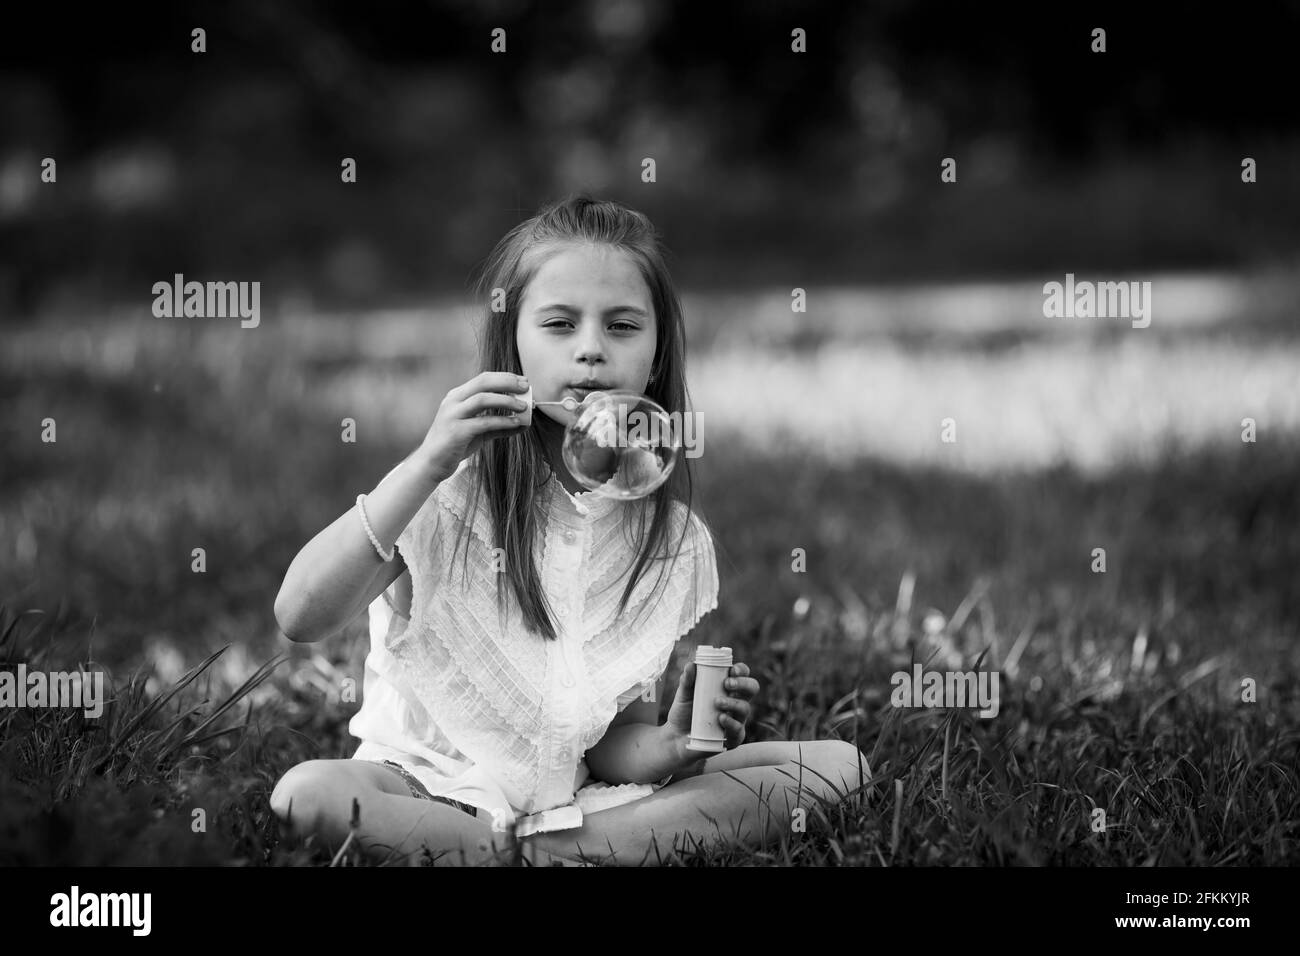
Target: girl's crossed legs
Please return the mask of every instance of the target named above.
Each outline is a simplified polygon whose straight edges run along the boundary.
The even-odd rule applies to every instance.
[[[673,779],[652,796],[585,816],[581,828],[530,836],[525,841],[551,858],[565,861],[582,859],[620,865],[656,865],[697,845],[721,840],[738,842],[755,849],[765,844],[775,847],[782,834],[790,834],[794,810],[799,806],[810,816],[819,799],[831,802],[872,778],[865,756],[851,742],[835,739],[808,741],[748,743],[707,758],[699,775]]]
[[[699,774],[673,779],[654,794],[627,804],[585,815],[581,828],[532,835],[523,839],[523,852],[534,865],[567,864],[598,860],[619,865],[653,865],[696,844],[733,839],[755,848],[790,831],[795,806],[811,813],[819,798],[832,801],[871,777],[865,756],[849,741],[830,740],[749,743],[707,758]],[[414,798],[402,774],[380,763],[347,758],[307,761],[286,771],[271,796],[271,806],[283,825],[299,836],[315,833],[333,848],[348,836],[353,797],[361,804],[356,838],[362,849],[376,856],[403,857],[417,864],[426,845],[437,866],[481,863],[506,846],[506,834],[494,831],[486,810],[476,818],[448,804]]]

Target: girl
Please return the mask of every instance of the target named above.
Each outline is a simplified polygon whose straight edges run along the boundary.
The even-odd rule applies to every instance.
[[[362,742],[352,758],[308,761],[293,767],[278,782],[270,803],[287,830],[338,845],[351,831],[364,850],[414,856],[424,847],[438,864],[480,863],[517,837],[534,863],[562,864],[598,858],[629,865],[657,862],[690,843],[721,836],[755,846],[789,831],[792,810],[858,787],[870,773],[858,748],[841,740],[743,743],[750,702],[760,688],[744,663],[733,664],[717,704],[727,749],[711,756],[688,750],[695,667],[685,665],[664,724],[659,724],[658,691],[675,644],[717,603],[718,580],[712,534],[691,508],[690,460],[682,456],[666,482],[643,500],[623,502],[584,491],[562,462],[562,441],[574,414],[557,403],[569,395],[581,402],[589,389],[627,389],[647,395],[670,413],[686,412],[684,316],[658,236],[646,217],[621,205],[580,196],[554,205],[506,234],[483,269],[477,293],[487,305],[478,375],[446,393],[422,445],[295,557],[276,602],[276,618],[291,641],[319,641],[370,608],[371,648],[366,660],[363,703],[348,728]]]

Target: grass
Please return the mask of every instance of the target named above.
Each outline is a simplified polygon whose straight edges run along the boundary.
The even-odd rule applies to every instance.
[[[797,739],[835,735],[857,740],[875,771],[875,785],[808,819],[807,831],[761,853],[709,848],[683,854],[682,864],[876,865],[961,864],[1161,865],[1294,863],[1300,804],[1294,659],[1282,670],[1253,669],[1233,648],[1213,647],[1214,635],[1184,612],[1155,618],[1133,636],[1079,616],[1027,624],[1011,642],[997,628],[988,593],[974,591],[943,630],[919,627],[905,589],[894,607],[866,607],[854,621],[840,602],[818,598],[777,633],[769,616],[748,633],[714,628],[714,638],[734,644],[765,685],[750,738]],[[9,865],[190,863],[252,865],[326,864],[336,859],[324,849],[290,849],[281,844],[266,801],[278,775],[298,760],[348,754],[341,732],[353,705],[340,703],[334,678],[318,686],[270,663],[236,687],[215,675],[219,650],[158,696],[147,696],[138,674],[119,687],[101,721],[84,720],[76,711],[33,709],[2,711],[3,862]],[[970,665],[975,648],[989,649],[1002,671],[1001,710],[994,720],[977,719],[970,711],[897,710],[888,703],[889,673],[936,655],[953,667]],[[52,616],[4,612],[7,656],[54,668],[51,655],[32,649],[61,630]],[[310,647],[301,670],[338,674],[360,641]],[[1258,704],[1240,703],[1237,680],[1245,673],[1258,679]],[[1092,832],[1093,808],[1106,810],[1105,833]],[[195,833],[196,810],[203,810],[207,829]]]
[[[1103,407],[1085,384],[1107,361],[1077,362],[1078,338],[1066,335],[1017,352],[972,350],[960,361],[938,346],[899,349],[893,336],[854,345],[856,356],[900,385],[873,393],[871,441],[829,441],[834,417],[811,417],[790,442],[746,426],[726,401],[746,383],[719,352],[694,355],[693,392],[710,419],[698,503],[718,533],[722,602],[684,644],[730,644],[761,680],[748,739],[851,738],[868,755],[876,779],[762,853],[724,847],[688,848],[683,865],[1294,864],[1300,815],[1300,658],[1293,570],[1300,561],[1296,495],[1300,445],[1285,427],[1251,445],[1211,439],[1216,401],[1201,401],[1179,440],[1137,457],[1122,440],[1134,420],[1114,411],[1162,396],[1174,405],[1201,381],[1226,403],[1239,371],[1277,423],[1294,408],[1294,384],[1274,377],[1273,355],[1288,336],[1239,343],[1227,353],[1199,347],[1189,331],[1161,367],[1159,354],[1116,351],[1126,372],[1111,383],[1119,398]],[[13,336],[0,379],[7,415],[0,538],[15,545],[0,555],[0,661],[51,670],[103,667],[112,700],[97,722],[62,709],[0,709],[0,864],[346,865],[361,859],[281,842],[266,800],[279,775],[302,759],[351,755],[347,723],[358,705],[339,699],[344,678],[360,680],[367,639],[363,619],[320,645],[292,646],[277,635],[270,606],[293,553],[419,441],[440,391],[468,376],[467,340],[452,309],[370,316],[368,322],[285,317],[254,332],[131,321],[44,327]],[[962,670],[980,660],[1001,673],[1001,712],[987,720],[968,711],[894,709],[889,676],[918,660]],[[964,456],[920,455],[905,423],[916,400],[942,406],[945,388],[972,423],[995,422],[1016,395],[1068,395],[1065,405],[1026,400],[994,456],[971,433]],[[769,346],[789,388],[815,381],[844,407],[856,394],[831,350],[792,355],[779,343]],[[1079,431],[1048,463],[1031,454],[1063,422]],[[34,440],[44,416],[59,422],[56,445]],[[337,441],[342,416],[358,420],[357,445]],[[1107,548],[1107,573],[1090,571],[1092,548]],[[191,571],[191,548],[206,548],[207,572]],[[707,321],[742,322],[751,302]],[[1242,702],[1242,678],[1256,680],[1256,703]],[[793,548],[806,549],[807,572],[791,570]],[[1096,808],[1106,811],[1105,832],[1092,829]]]

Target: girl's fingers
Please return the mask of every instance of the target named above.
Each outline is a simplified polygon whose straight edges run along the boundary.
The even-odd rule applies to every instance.
[[[718,705],[718,709],[724,712],[724,717],[728,714],[735,715],[739,718],[744,719],[748,717],[750,708],[747,702],[731,699],[720,699]]]
[[[515,417],[503,416],[484,416],[479,419],[472,420],[472,429],[473,433],[469,445],[471,451],[485,443],[519,431],[522,426],[521,420]]]
[[[513,391],[519,393],[525,393],[528,387],[521,382],[521,377],[511,372],[484,371],[468,381],[452,389],[448,393],[455,401],[462,402],[471,398],[474,394],[486,391]]]
[[[517,395],[497,392],[485,391],[476,393],[465,400],[461,406],[461,412],[464,417],[476,417],[487,411],[500,409],[518,412],[526,410],[524,401]]]
[[[728,672],[728,677],[724,683],[725,688],[752,688],[756,694],[759,686],[758,681],[750,676],[750,669],[747,664],[740,662],[732,665]]]
[[[752,678],[729,678],[724,683],[724,690],[733,696],[752,697],[758,693],[759,687],[758,681]]]
[[[732,744],[740,742],[744,737],[744,724],[730,718],[723,718],[723,722],[724,733]]]
[[[486,429],[508,427],[513,427],[522,423],[522,419],[515,413],[504,415],[484,415],[470,420],[472,427]]]
[[[472,435],[467,445],[468,451],[472,453],[487,442],[518,432],[523,426],[522,420],[515,416],[490,416],[486,415],[479,418],[469,420]]]

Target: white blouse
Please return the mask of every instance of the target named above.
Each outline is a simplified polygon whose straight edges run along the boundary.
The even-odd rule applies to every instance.
[[[508,586],[506,612],[499,615],[495,584],[504,551],[495,560],[486,500],[481,498],[468,539],[468,564],[456,536],[467,523],[465,494],[476,472],[469,457],[428,498],[395,542],[410,571],[413,595],[409,620],[395,609],[392,588],[369,606],[371,647],[365,662],[362,706],[349,723],[349,732],[362,741],[353,758],[398,762],[435,793],[480,807],[495,821],[528,817],[555,808],[592,807],[582,799],[607,785],[590,780],[583,755],[603,737],[615,715],[663,675],[677,641],[717,604],[718,582],[713,541],[703,523],[680,502],[674,502],[669,542],[676,542],[686,517],[690,525],[672,575],[666,573],[657,603],[648,607],[662,563],[649,561],[621,619],[613,618],[635,555],[635,529],[624,525],[626,503],[587,492],[571,495],[553,475],[538,493],[542,511],[533,553],[558,634],[556,642],[528,632]],[[654,784],[626,785],[597,808],[649,795],[668,777]],[[564,820],[580,821],[582,812],[569,809]],[[525,833],[541,816],[522,823]],[[579,825],[568,821],[548,829]]]

